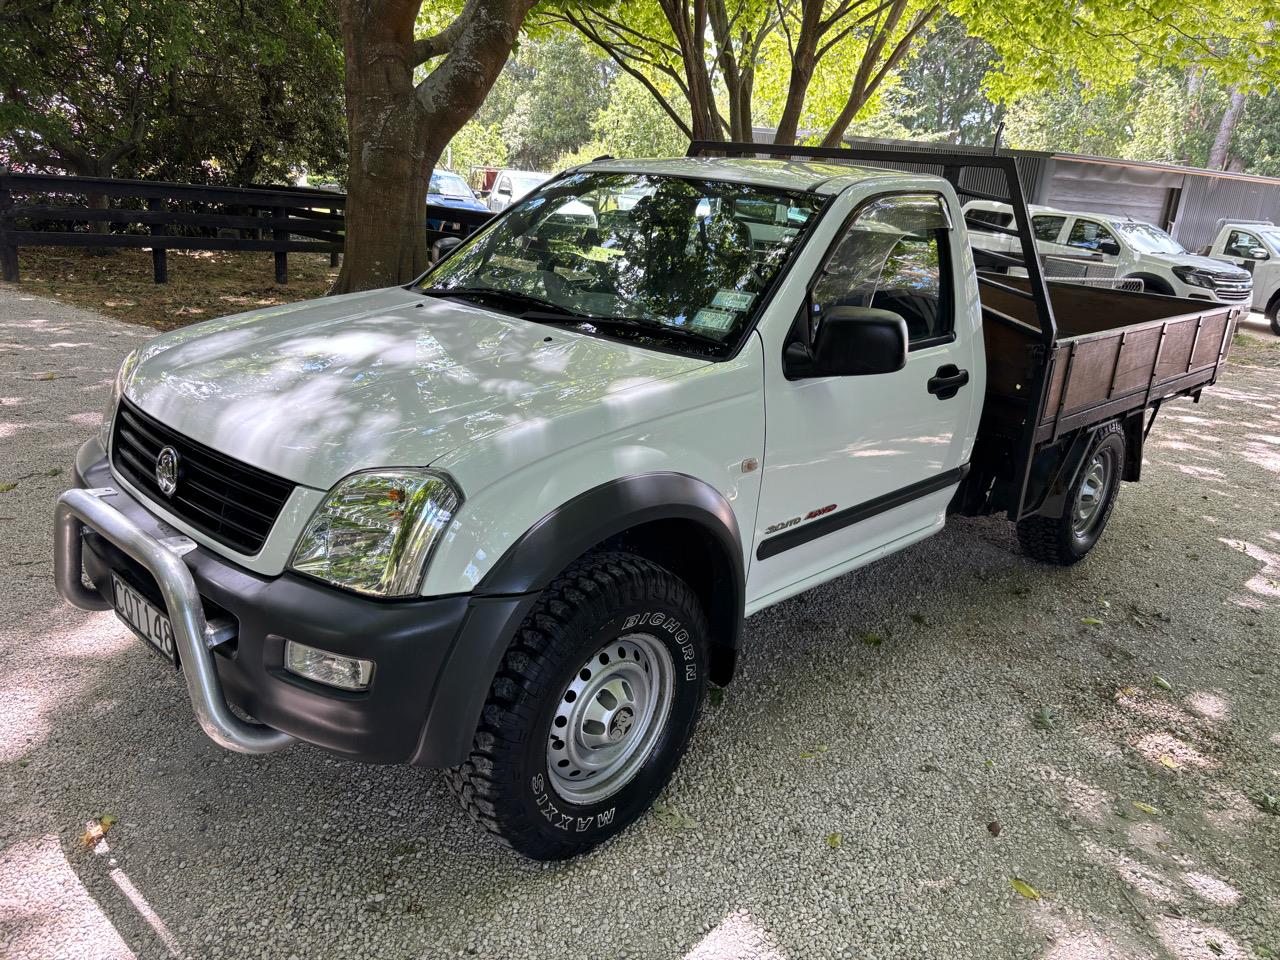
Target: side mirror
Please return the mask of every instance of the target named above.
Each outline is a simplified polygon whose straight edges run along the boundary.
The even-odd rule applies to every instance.
[[[1254,247],[1249,252],[1249,256],[1256,260],[1264,260],[1268,258],[1267,252],[1263,249],[1259,247]]]
[[[496,192],[498,196],[510,197],[512,193],[512,188],[508,185],[504,185],[499,187]]]
[[[812,351],[797,343],[788,348],[785,356],[786,374],[791,379],[836,376],[853,376],[889,373],[904,369],[907,360],[908,334],[906,322],[898,313],[880,309],[842,306],[829,309],[822,318]]]
[[[1121,248],[1116,240],[1107,239],[1100,242],[1097,249],[1100,254],[1112,256],[1118,256],[1121,252]]]
[[[437,240],[432,244],[430,252],[430,259],[433,264],[438,262],[446,257],[456,248],[462,243],[462,238],[454,236],[446,236]]]

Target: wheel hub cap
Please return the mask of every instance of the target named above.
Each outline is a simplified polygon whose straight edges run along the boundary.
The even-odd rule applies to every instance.
[[[1100,452],[1094,455],[1088,464],[1076,498],[1073,513],[1073,528],[1075,533],[1082,536],[1088,533],[1097,517],[1106,493],[1109,479],[1110,459]]]
[[[582,664],[561,695],[549,730],[546,754],[551,783],[561,797],[578,804],[599,802],[621,789],[645,763],[665,725],[673,696],[674,662],[662,642],[647,634],[630,634],[609,642]]]

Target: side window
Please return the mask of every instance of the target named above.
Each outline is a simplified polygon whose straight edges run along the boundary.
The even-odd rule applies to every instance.
[[[1066,220],[1065,216],[1040,215],[1033,218],[1033,232],[1037,240],[1048,241],[1056,241]]]
[[[933,194],[905,195],[881,196],[865,204],[839,240],[811,291],[813,319],[819,325],[825,312],[836,306],[869,307],[894,311],[906,321],[911,347],[951,333],[953,325],[949,251],[950,219],[943,198]]]
[[[1114,243],[1116,238],[1099,222],[1083,219],[1077,219],[1072,228],[1066,243],[1071,246],[1096,252],[1104,242],[1109,240]]]
[[[965,214],[966,223],[971,231],[994,233],[999,232],[992,230],[984,230],[983,224],[990,224],[997,227],[1009,227],[1014,219],[1012,214],[999,211],[980,209],[968,209]]]
[[[1259,239],[1253,235],[1241,230],[1233,230],[1229,235],[1225,250],[1226,254],[1246,258],[1255,259],[1254,250],[1261,250],[1265,256],[1255,258],[1258,259],[1269,259],[1265,249]]]

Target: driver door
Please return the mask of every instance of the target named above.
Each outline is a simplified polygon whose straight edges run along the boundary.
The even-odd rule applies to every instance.
[[[963,234],[953,229],[947,199],[931,191],[874,195],[856,206],[813,277],[802,310],[780,356],[766,364],[766,440],[763,477],[748,583],[748,609],[758,609],[887,551],[892,546],[940,529],[946,507],[967,465],[973,418],[983,392],[983,365],[973,351],[981,349],[971,255],[963,247]],[[805,334],[805,323],[821,325],[823,313],[835,306],[867,307],[897,312],[906,322],[909,340],[905,367],[895,372],[861,376],[789,377],[784,348]]]

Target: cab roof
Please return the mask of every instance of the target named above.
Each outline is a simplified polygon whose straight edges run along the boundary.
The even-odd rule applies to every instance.
[[[919,177],[925,175],[837,162],[729,157],[686,157],[661,159],[613,159],[594,161],[578,169],[600,172],[634,173],[690,177],[755,185],[787,190],[834,194],[855,183],[878,179],[891,180],[906,176]]]

